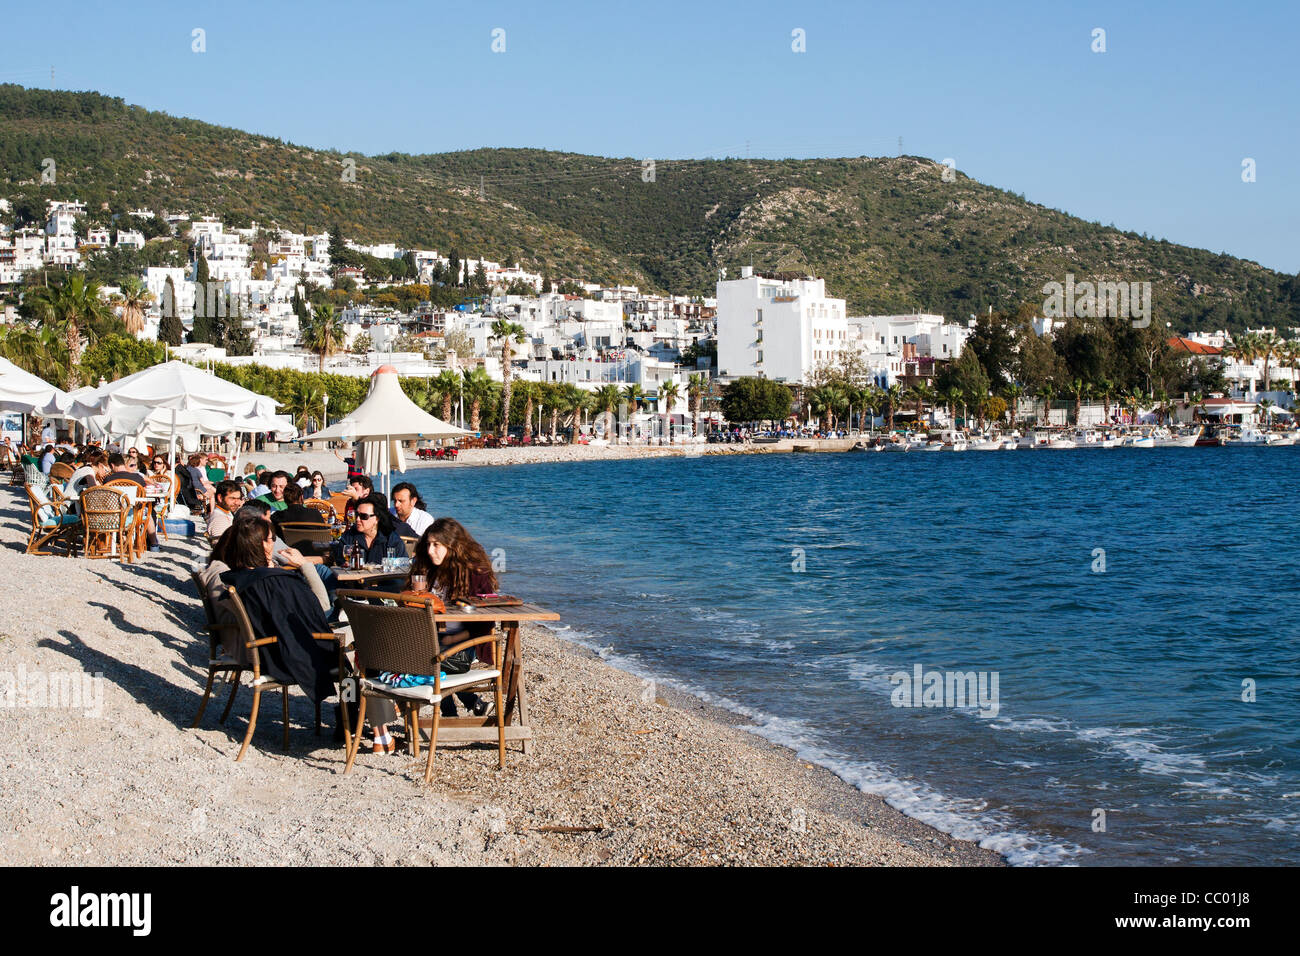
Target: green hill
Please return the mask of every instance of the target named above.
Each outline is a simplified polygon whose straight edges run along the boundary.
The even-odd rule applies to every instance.
[[[649,182],[641,161],[519,149],[475,150],[445,154],[365,156],[313,149],[135,107],[95,93],[60,93],[3,85],[0,89],[0,194],[13,201],[17,215],[41,212],[48,198],[80,198],[100,218],[140,206],[320,231],[339,223],[349,237],[479,255],[594,281],[631,283],[662,291],[710,294],[719,266],[810,271],[826,277],[831,293],[848,299],[851,313],[909,311],[918,308],[961,319],[970,313],[1043,301],[1042,285],[1072,273],[1079,279],[1153,282],[1156,321],[1171,321],[1176,329],[1300,325],[1300,280],[1249,262],[1087,222],[958,175],[946,183],[936,163],[915,157],[783,161],[757,160],[659,161]],[[57,183],[39,183],[45,157],[57,162]],[[344,181],[344,163],[355,161],[355,182]]]

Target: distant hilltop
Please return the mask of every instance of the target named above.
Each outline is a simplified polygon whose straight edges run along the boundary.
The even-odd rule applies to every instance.
[[[443,154],[366,156],[314,149],[128,105],[119,98],[0,85],[0,200],[0,220],[12,224],[44,214],[48,199],[84,199],[91,219],[140,208],[184,209],[239,225],[255,220],[306,233],[338,227],[361,240],[427,248],[472,248],[482,256],[554,274],[679,294],[711,294],[720,269],[752,264],[760,270],[821,275],[856,315],[931,311],[960,321],[970,314],[1045,301],[1043,286],[1075,275],[1096,282],[1151,283],[1152,318],[1178,331],[1300,325],[1300,280],[1251,262],[1090,223],[979,182],[928,159],[911,156],[806,160],[676,160],[618,159],[524,149],[483,149]]]

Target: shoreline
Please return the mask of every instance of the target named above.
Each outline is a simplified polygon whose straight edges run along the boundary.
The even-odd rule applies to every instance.
[[[439,746],[431,787],[422,786],[423,758],[361,756],[351,775],[342,776],[342,747],[331,742],[329,706],[324,736],[312,736],[310,707],[301,693],[291,692],[290,751],[280,748],[279,706],[266,701],[248,757],[234,763],[252,697],[241,689],[226,727],[217,722],[224,702],[217,687],[200,728],[189,729],[201,693],[207,652],[200,607],[187,571],[204,546],[175,538],[136,565],[23,554],[27,516],[10,485],[0,513],[0,599],[10,609],[53,607],[57,612],[0,625],[0,672],[102,671],[102,718],[65,708],[9,709],[14,741],[0,811],[14,825],[0,840],[0,850],[12,864],[199,865],[381,863],[575,865],[1004,865],[1003,858],[906,816],[783,747],[745,730],[746,718],[665,686],[646,699],[646,682],[601,660],[595,652],[536,625],[524,627],[527,682],[537,739],[529,756],[509,747],[505,771],[495,770],[495,748]]]

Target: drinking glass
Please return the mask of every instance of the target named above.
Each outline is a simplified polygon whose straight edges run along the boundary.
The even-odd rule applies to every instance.
[[[411,584],[412,590],[418,593],[422,593],[426,591],[427,587],[427,576],[422,574],[413,574],[411,578]]]

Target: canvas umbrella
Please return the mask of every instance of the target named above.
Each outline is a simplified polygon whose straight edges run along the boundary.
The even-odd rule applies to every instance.
[[[405,461],[401,441],[467,436],[469,432],[449,424],[420,408],[402,390],[396,369],[389,365],[379,367],[372,375],[370,391],[366,399],[349,415],[320,431],[298,438],[300,442],[325,441],[350,441],[360,443],[361,453],[358,465],[365,473],[385,476],[384,489],[387,494],[389,474],[393,468],[405,472]]]
[[[67,403],[68,393],[48,383],[4,358],[0,358],[0,412],[19,412],[55,418]]]
[[[73,402],[70,411],[79,417],[111,416],[125,409],[144,407],[154,410],[165,410],[169,416],[170,458],[174,468],[175,437],[184,413],[207,414],[217,413],[228,417],[222,429],[211,434],[230,433],[239,429],[233,422],[275,415],[276,401],[178,360],[149,368],[100,387]]]

